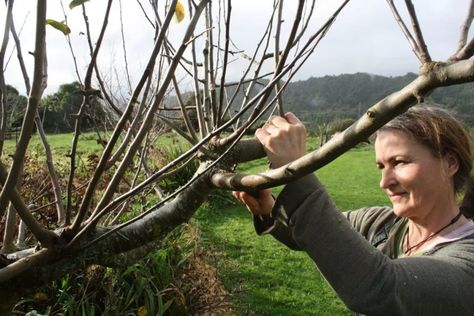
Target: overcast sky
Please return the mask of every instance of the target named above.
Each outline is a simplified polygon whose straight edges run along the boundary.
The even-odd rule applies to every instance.
[[[419,63],[395,21],[385,1],[381,0],[352,0],[342,13],[327,36],[323,40],[315,53],[294,79],[299,80],[317,76],[362,72],[392,76],[403,75],[408,72],[417,72]],[[456,50],[460,27],[466,15],[469,0],[414,0],[430,53],[434,60],[444,60]],[[232,32],[231,36],[237,47],[251,53],[259,39],[259,35],[265,26],[273,0],[238,0],[233,2]],[[127,42],[127,54],[132,81],[136,81],[146,62],[146,57],[152,46],[153,31],[140,10],[137,10],[137,0],[122,0],[123,15],[126,25],[125,37]],[[48,63],[48,93],[54,92],[60,84],[77,80],[65,36],[48,26],[47,31]],[[104,48],[100,56],[101,73],[117,80],[125,80],[125,73],[117,67],[123,59],[118,10],[116,10],[110,21]],[[26,53],[34,48],[35,0],[16,0],[14,14],[17,31],[21,30],[21,38],[23,51],[32,76],[32,56]],[[68,9],[69,0],[63,0],[69,24],[72,30],[71,38],[82,76],[89,58],[85,37],[79,34],[85,30],[80,7],[73,10]],[[6,58],[12,54],[5,73],[6,81],[24,93],[24,86],[13,50],[11,39]],[[92,0],[86,4],[93,31],[93,38],[97,37],[106,0]],[[318,0],[316,8],[316,22],[311,27],[311,32],[315,31],[318,25],[324,22],[328,14],[342,1],[330,0]],[[49,0],[47,17],[59,20],[64,19],[59,0]],[[178,44],[189,20],[185,19],[182,23],[173,23],[171,33]],[[286,0],[284,20],[290,21],[293,15],[296,1]],[[229,75],[237,77],[243,69],[237,62]],[[401,11],[404,11],[404,1],[396,1]],[[4,10],[3,1],[0,5],[3,28]],[[118,7],[120,1],[116,0],[113,4]],[[187,0],[180,1],[187,7]],[[145,5],[148,0],[141,0]]]

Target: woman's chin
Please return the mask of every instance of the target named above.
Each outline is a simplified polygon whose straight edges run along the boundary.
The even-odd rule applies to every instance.
[[[393,211],[396,216],[401,217],[409,217],[410,213],[410,208],[409,208],[405,206],[395,205],[394,203],[393,207]]]

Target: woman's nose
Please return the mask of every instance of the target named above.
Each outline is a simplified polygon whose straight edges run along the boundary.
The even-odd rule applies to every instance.
[[[384,168],[381,172],[381,177],[379,185],[382,189],[384,189],[388,188],[394,184],[396,184],[396,179],[394,174],[393,171],[388,168]]]

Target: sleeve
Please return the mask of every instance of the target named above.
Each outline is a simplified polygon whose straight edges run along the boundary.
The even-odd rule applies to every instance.
[[[366,314],[375,315],[381,314],[386,315],[469,315],[474,309],[474,301],[469,297],[474,289],[474,243],[470,244],[467,248],[454,254],[447,252],[444,256],[442,250],[440,255],[429,257],[413,257],[392,260],[374,247],[359,233],[355,231],[347,217],[337,210],[322,186],[314,176],[308,176],[288,185],[277,198],[274,213],[284,212],[288,218],[286,230],[286,237],[290,236],[295,248],[306,251],[326,279],[349,308],[354,311]],[[272,233],[277,239],[280,235]]]
[[[277,199],[274,207],[271,212],[270,216],[260,216],[254,215],[254,227],[257,235],[270,234],[276,239],[284,244],[292,250],[300,250],[298,246],[293,239],[292,232],[289,228],[288,225],[289,216],[291,216],[284,207],[284,202],[290,202],[284,200],[282,204],[281,199],[288,197],[291,199],[294,191],[299,191],[300,194],[304,196],[308,196],[321,185],[318,179],[312,174],[310,174],[293,182],[291,186],[287,185]]]

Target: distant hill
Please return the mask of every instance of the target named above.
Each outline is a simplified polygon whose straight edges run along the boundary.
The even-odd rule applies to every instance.
[[[368,108],[384,97],[400,89],[416,78],[416,74],[410,73],[403,76],[387,77],[363,73],[356,73],[314,78],[290,83],[284,95],[285,111],[293,111],[311,125],[331,121],[337,118],[357,118]],[[474,126],[474,83],[467,84],[450,87],[440,88],[427,97],[426,101],[441,104],[452,110],[469,125]]]
[[[413,73],[408,73],[403,76],[388,77],[364,73],[344,74],[335,76],[313,77],[306,80],[290,82],[283,95],[284,105],[284,110],[296,113],[305,123],[311,129],[322,123],[328,123],[336,119],[357,119],[371,106],[388,95],[399,90],[415,79],[417,75]],[[474,82],[461,85],[439,88],[426,98],[427,102],[436,103],[452,110],[468,125],[474,126]],[[241,87],[232,102],[231,114],[236,113],[241,105],[244,98]],[[188,106],[194,104],[194,96],[191,91],[182,96]],[[260,81],[255,87],[252,96],[259,92],[266,83],[265,79]],[[234,95],[236,87],[232,86],[227,88],[226,92],[229,99]],[[167,102],[170,106],[177,106],[176,97],[170,97]],[[179,112],[170,112],[170,116],[179,115]],[[248,111],[245,116],[249,115]]]

